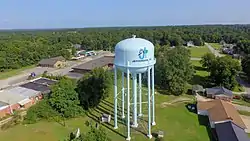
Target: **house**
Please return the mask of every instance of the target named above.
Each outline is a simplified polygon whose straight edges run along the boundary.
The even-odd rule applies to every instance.
[[[186,41],[186,46],[189,47],[194,47],[195,46],[193,42],[194,41],[188,41],[187,43]]]
[[[46,59],[41,60],[38,64],[38,66],[44,67],[48,67],[59,68],[64,67],[66,64],[66,59],[64,57],[60,56],[58,57],[57,57]]]
[[[246,126],[242,120],[238,112],[233,105],[229,102],[221,100],[211,100],[213,101],[209,101],[203,102],[205,101],[199,101],[197,104],[197,114],[200,115],[204,116],[208,116],[210,125],[210,127],[216,130],[217,136],[219,140],[220,141],[249,141],[249,140],[245,132]]]
[[[88,72],[96,68],[103,67],[108,66],[106,67],[113,68],[114,56],[104,56],[87,62],[85,63],[72,68],[73,70],[73,72],[82,73]]]
[[[219,99],[223,100],[230,101],[233,99],[233,95],[232,91],[229,90],[223,87],[215,87],[213,88],[207,88],[206,91],[206,95],[208,98]]]
[[[250,140],[244,130],[232,122],[230,120],[229,122],[221,123],[215,125],[215,128],[217,135],[219,141],[250,141]]]

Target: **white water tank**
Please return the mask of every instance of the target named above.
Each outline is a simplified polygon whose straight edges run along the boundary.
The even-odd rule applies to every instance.
[[[147,68],[155,64],[156,61],[154,55],[154,46],[150,41],[140,38],[136,38],[135,35],[131,38],[130,38],[120,41],[115,47],[115,58],[114,63],[116,66],[118,68],[124,72],[126,72],[126,69],[129,68],[130,72],[133,73],[143,73],[147,71]]]

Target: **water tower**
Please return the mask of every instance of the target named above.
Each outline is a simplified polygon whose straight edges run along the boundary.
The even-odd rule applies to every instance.
[[[138,117],[142,116],[142,103],[146,103],[148,107],[148,132],[147,136],[152,139],[151,130],[151,125],[155,125],[155,113],[154,90],[154,65],[156,62],[154,55],[154,45],[147,40],[141,38],[137,38],[134,34],[133,37],[121,41],[116,45],[115,50],[114,71],[115,75],[114,82],[114,128],[116,129],[118,128],[117,121],[117,106],[118,101],[117,86],[117,69],[121,70],[122,74],[121,98],[121,112],[122,112],[121,116],[124,120],[126,117],[127,134],[127,140],[131,140],[130,133],[130,126],[134,128],[138,127]],[[147,102],[142,102],[142,74],[146,75],[148,88],[147,89]],[[132,77],[132,99],[130,102],[130,73]],[[132,106],[133,111],[132,122],[132,126],[130,123],[130,106]],[[127,88],[124,87],[124,77],[125,73],[127,77]],[[125,102],[127,111],[126,116],[124,112],[125,106]],[[139,82],[139,86],[137,89],[137,78]],[[139,111],[137,107],[137,106],[139,106]],[[152,88],[152,93],[150,92]],[[136,98],[139,97],[139,99]],[[151,112],[152,109],[152,114]]]

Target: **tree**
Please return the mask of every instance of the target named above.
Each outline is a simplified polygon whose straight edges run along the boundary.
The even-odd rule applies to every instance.
[[[96,128],[92,126],[91,127],[90,131],[86,133],[83,137],[84,141],[111,141],[111,140],[108,136],[106,132],[102,127]]]
[[[81,103],[84,108],[84,109],[88,110],[89,108],[93,108],[97,106],[101,101],[109,96],[109,93],[111,89],[112,83],[112,73],[108,70],[101,68],[96,68],[88,74],[85,75],[78,83],[77,89]]]
[[[203,56],[202,57],[201,61],[199,62],[203,65],[201,66],[207,68],[207,70],[211,70],[211,68],[214,60],[215,62],[216,58],[215,55],[211,53],[208,53]]]
[[[243,72],[245,73],[249,80],[250,76],[250,55],[248,55],[244,57],[241,62]]]
[[[179,95],[185,92],[187,83],[192,77],[194,72],[190,62],[190,54],[189,50],[186,49],[181,47],[177,47],[173,49],[161,48],[160,53],[158,54],[156,66],[156,83],[162,88],[166,89],[171,93],[177,95]]]
[[[80,102],[78,97],[78,93],[75,91],[76,85],[77,84],[74,84],[72,80],[63,78],[65,79],[58,80],[60,81],[57,84],[53,85],[51,89],[51,93],[49,98],[48,101],[52,108],[62,115],[63,117],[68,118],[75,117],[81,115],[83,111],[81,105],[80,107]]]
[[[217,58],[213,61],[212,62],[210,70],[209,68],[210,74],[210,79],[215,85],[219,86],[223,86],[229,89],[231,89],[237,85],[236,77],[241,70],[241,66],[238,60],[233,59],[230,57],[226,56],[224,57],[215,57]]]

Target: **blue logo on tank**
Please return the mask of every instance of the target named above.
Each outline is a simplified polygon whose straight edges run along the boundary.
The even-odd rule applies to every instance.
[[[140,59],[144,59],[147,58],[148,49],[147,51],[146,47],[143,48],[145,49],[141,49],[140,48],[139,53],[138,55]]]

